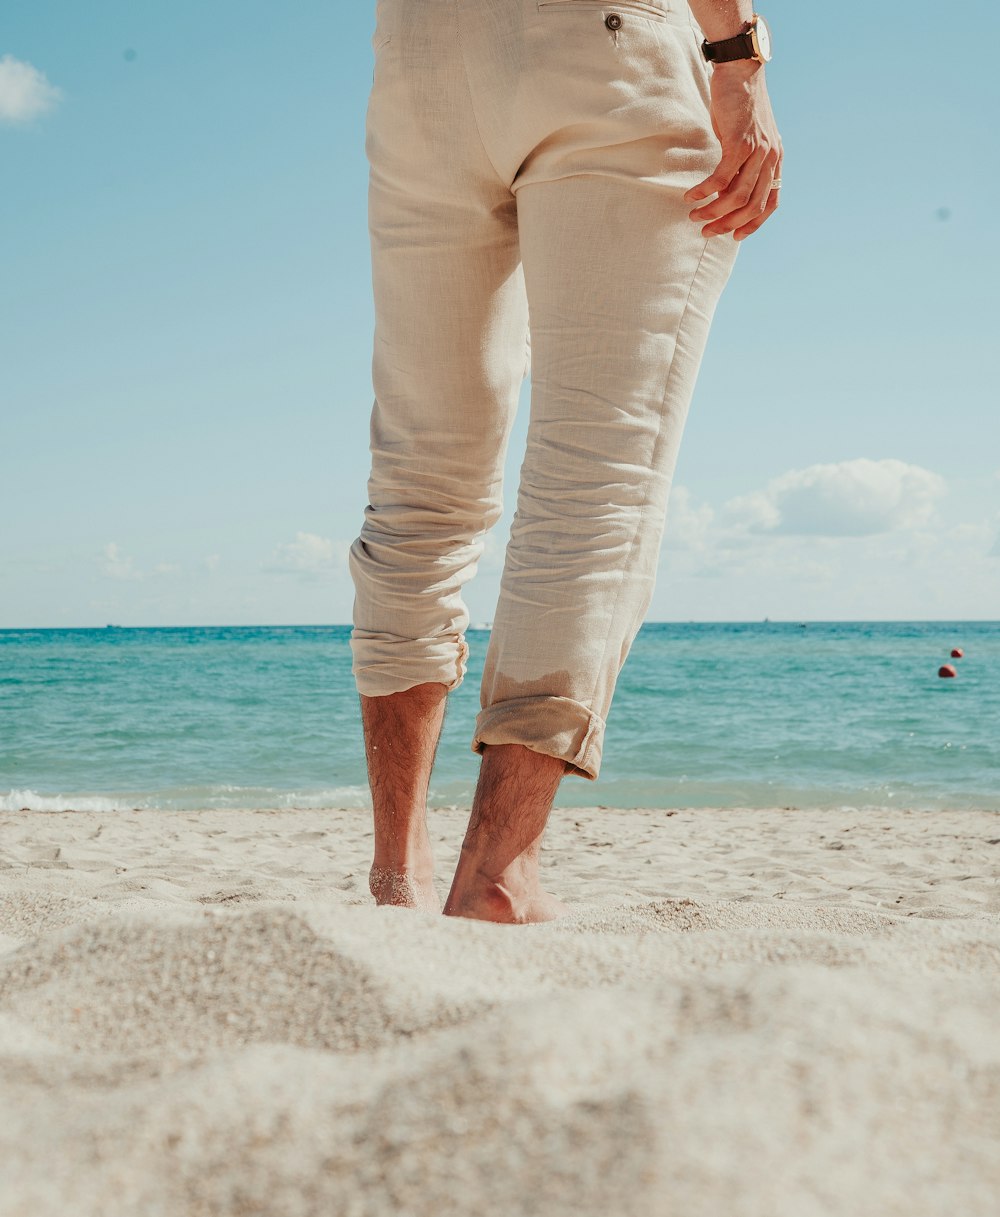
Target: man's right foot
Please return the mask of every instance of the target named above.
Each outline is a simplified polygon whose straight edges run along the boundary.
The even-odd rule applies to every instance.
[[[568,914],[570,910],[562,901],[539,887],[527,892],[515,892],[501,882],[478,880],[466,885],[457,886],[449,897],[444,909],[445,916],[455,916],[506,924],[530,924],[554,920]]]

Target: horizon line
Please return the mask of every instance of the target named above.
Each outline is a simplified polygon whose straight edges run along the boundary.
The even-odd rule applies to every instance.
[[[1000,618],[958,617],[928,618],[894,618],[868,617],[850,618],[765,617],[733,619],[664,619],[644,621],[639,628],[648,625],[670,625],[819,624],[1000,624]],[[351,622],[304,623],[298,622],[242,623],[208,622],[187,625],[166,624],[123,625],[118,623],[106,623],[102,625],[56,626],[0,626],[0,633],[112,630],[256,629],[313,629],[354,628]],[[492,621],[485,625],[469,625],[467,631],[479,631],[492,628]]]

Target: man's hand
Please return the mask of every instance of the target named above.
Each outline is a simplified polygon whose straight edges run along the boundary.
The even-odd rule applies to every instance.
[[[711,117],[714,130],[722,146],[722,157],[716,171],[682,196],[691,203],[717,193],[715,199],[694,209],[689,218],[704,224],[701,235],[712,236],[732,232],[736,240],[741,240],[761,227],[778,206],[778,189],[772,189],[772,180],[780,178],[783,153],[782,145],[766,90],[763,65],[754,60],[739,60],[714,65],[711,77]]]

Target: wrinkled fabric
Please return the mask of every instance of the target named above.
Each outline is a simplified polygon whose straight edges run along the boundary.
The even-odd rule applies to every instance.
[[[469,616],[461,590],[476,572],[487,532],[502,516],[503,463],[524,377],[532,376],[527,442],[471,746],[514,742],[566,761],[566,772],[597,779],[615,683],[652,598],[670,490],[681,438],[713,314],[740,247],[731,236],[703,238],[681,195],[713,170],[721,155],[708,110],[710,69],[700,53],[701,32],[684,0],[636,0],[608,5],[587,0],[378,0],[372,46],[376,57],[365,132],[375,325],[368,504],[348,561],[355,588],[351,666],[359,693],[379,697],[430,681],[456,689],[467,673]]]

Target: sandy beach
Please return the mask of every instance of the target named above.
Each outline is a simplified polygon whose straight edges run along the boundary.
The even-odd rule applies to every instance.
[[[509,928],[372,905],[367,888],[371,823],[365,811],[28,812],[0,814],[0,1215],[10,1217],[197,1217],[203,1215],[448,1217],[452,1214],[732,1217],[995,1215],[1000,1199],[1000,812],[555,809],[544,860],[549,888],[572,906],[572,916],[548,925]],[[441,896],[445,896],[467,817],[465,807],[430,812]]]

